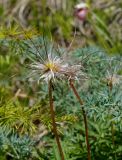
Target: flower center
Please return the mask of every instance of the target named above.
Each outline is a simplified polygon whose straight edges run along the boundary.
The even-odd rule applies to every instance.
[[[51,62],[48,62],[45,64],[46,68],[46,70],[53,70],[51,71],[56,72],[58,69],[58,65],[57,67],[55,63],[54,65],[54,63],[50,61]]]

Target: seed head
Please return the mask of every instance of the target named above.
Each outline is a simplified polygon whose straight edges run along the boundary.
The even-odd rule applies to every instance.
[[[115,74],[111,75],[110,74],[106,77],[108,85],[110,84],[115,85],[119,84],[121,79],[122,79],[122,77],[118,75]]]
[[[41,80],[42,79],[46,81],[47,82],[51,80],[54,81],[57,79],[67,79],[65,78],[70,79],[78,79],[79,75],[83,75],[82,70],[81,72],[82,66],[80,65],[72,65],[74,64],[70,65],[67,61],[66,63],[66,59],[62,57],[55,56],[51,53],[50,53],[48,54],[47,55],[47,56],[46,60],[42,61],[42,62],[40,61],[32,63],[30,66],[32,70],[32,74],[36,75],[40,78],[37,80]]]

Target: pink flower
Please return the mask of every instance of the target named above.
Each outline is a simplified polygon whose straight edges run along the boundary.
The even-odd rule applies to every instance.
[[[86,19],[88,12],[88,5],[85,3],[81,3],[75,6],[75,15],[79,20],[84,21]]]

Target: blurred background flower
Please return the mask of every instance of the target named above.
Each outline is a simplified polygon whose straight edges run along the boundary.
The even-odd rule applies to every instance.
[[[86,3],[79,3],[81,4],[77,4],[75,7],[75,15],[79,20],[84,21],[86,19],[88,12],[89,7],[88,6]]]

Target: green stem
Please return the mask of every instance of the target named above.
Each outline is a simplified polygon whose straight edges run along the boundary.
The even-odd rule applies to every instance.
[[[86,142],[88,154],[88,160],[91,160],[90,145],[89,144],[88,131],[88,126],[86,113],[83,106],[83,102],[80,97],[71,79],[70,81],[70,87],[71,87],[73,91],[81,106],[83,115],[84,122],[85,128]]]
[[[53,130],[56,140],[59,151],[61,158],[61,160],[64,160],[64,156],[62,148],[60,142],[57,130],[55,119],[55,115],[53,101],[52,88],[52,83],[53,82],[49,81],[49,94],[50,108],[52,122]]]

